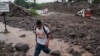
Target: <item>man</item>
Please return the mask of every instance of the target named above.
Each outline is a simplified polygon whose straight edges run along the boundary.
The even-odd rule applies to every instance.
[[[39,56],[39,55],[41,51],[41,50],[47,54],[49,54],[51,51],[48,47],[51,36],[50,38],[50,32],[49,28],[43,25],[41,21],[42,20],[37,20],[36,25],[35,31],[36,35],[36,41],[37,43],[36,44],[34,56]]]
[[[44,10],[44,14],[47,14],[48,12],[48,8],[45,8]]]

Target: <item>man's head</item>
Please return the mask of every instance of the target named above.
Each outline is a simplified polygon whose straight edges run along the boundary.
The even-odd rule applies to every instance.
[[[41,29],[42,25],[42,21],[41,20],[37,20],[36,25],[38,29]]]

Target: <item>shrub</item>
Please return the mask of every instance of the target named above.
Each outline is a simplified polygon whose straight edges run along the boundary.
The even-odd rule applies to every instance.
[[[35,11],[37,10],[33,9],[31,10],[32,14],[32,15],[39,16],[39,14]]]

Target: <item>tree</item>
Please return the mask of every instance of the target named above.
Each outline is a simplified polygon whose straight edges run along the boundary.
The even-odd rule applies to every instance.
[[[32,0],[34,1],[34,4],[36,4],[36,0]]]
[[[66,0],[62,0],[62,3],[66,3]]]
[[[71,2],[73,0],[68,0],[68,2]]]
[[[29,8],[29,7],[28,3],[24,0],[15,0],[14,3],[20,6],[27,8]]]
[[[84,1],[89,1],[87,0],[68,0],[69,2],[73,1],[77,2]]]
[[[93,3],[96,4],[100,3],[100,0],[93,0]]]

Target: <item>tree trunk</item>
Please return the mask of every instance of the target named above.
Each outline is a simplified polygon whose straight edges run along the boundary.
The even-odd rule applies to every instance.
[[[36,4],[36,0],[32,0],[34,1],[34,4]]]

